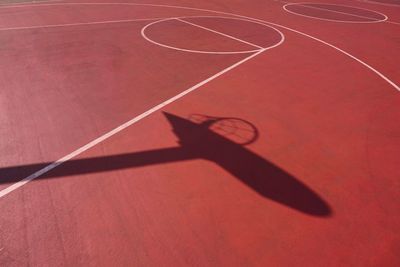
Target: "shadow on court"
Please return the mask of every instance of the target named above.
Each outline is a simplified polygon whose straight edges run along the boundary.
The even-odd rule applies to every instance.
[[[92,158],[71,160],[37,178],[44,179],[74,175],[115,170],[188,160],[203,159],[211,161],[215,163],[262,196],[286,206],[310,215],[319,216],[331,216],[331,208],[320,196],[307,186],[285,171],[249,150],[242,145],[231,140],[228,135],[224,136],[210,129],[217,119],[208,119],[198,123],[168,113],[164,113],[178,139],[179,146],[170,148],[161,149]],[[41,163],[28,165],[8,167],[0,169],[0,183],[14,183],[52,163]],[[259,134],[255,133],[253,139],[257,138]],[[18,177],[7,179],[3,177]],[[251,129],[257,131],[253,125]]]

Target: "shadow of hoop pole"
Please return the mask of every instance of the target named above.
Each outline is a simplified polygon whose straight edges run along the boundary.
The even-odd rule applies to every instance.
[[[55,169],[35,179],[43,179],[123,169],[188,160],[203,159],[211,161],[220,166],[262,196],[296,210],[315,216],[328,216],[332,213],[330,206],[316,193],[304,184],[274,164],[269,162],[251,151],[221,135],[209,130],[212,121],[208,120],[199,124],[183,118],[164,112],[166,118],[172,126],[174,132],[178,138],[178,142],[180,146],[168,148],[100,157],[70,160]],[[52,163],[41,163],[35,164],[0,168],[0,184],[17,182],[28,175],[45,167]]]

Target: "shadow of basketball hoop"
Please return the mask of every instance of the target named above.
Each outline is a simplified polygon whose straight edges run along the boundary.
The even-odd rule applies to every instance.
[[[255,191],[264,197],[282,204],[305,213],[320,216],[327,216],[331,214],[331,209],[325,201],[309,188],[291,175],[243,146],[255,142],[259,135],[257,128],[249,122],[238,118],[219,118],[201,115],[192,115],[189,120],[184,119],[168,113],[164,113],[171,124],[174,132],[178,138],[182,153],[186,153],[186,157],[191,158],[200,158],[214,162]]]
[[[246,148],[245,146],[256,141],[259,135],[256,127],[247,121],[236,118],[221,118],[195,114],[186,119],[164,112],[165,117],[171,125],[173,131],[178,139],[179,146],[167,148],[85,159],[77,159],[68,161],[58,168],[47,173],[36,179],[42,179],[122,169],[189,160],[203,159],[213,162],[225,170],[262,196],[266,198],[294,209],[315,216],[328,216],[332,213],[329,205],[316,193],[307,186],[282,169]],[[1,178],[0,183],[9,183],[18,181],[25,176],[46,167],[49,163],[9,167],[0,169],[0,177],[15,177],[8,179]]]
[[[258,129],[254,125],[247,121],[239,118],[229,117],[217,117],[209,116],[201,114],[193,114],[188,117],[190,121],[208,128],[211,131],[239,145],[248,145],[254,142],[258,139],[259,135]]]

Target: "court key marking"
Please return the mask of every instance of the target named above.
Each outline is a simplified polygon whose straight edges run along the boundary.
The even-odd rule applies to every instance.
[[[275,47],[281,44],[284,39],[283,33],[273,27],[267,25],[263,25],[257,22],[252,21],[245,19],[228,17],[218,16],[192,16],[190,17],[182,17],[168,18],[153,22],[143,27],[141,33],[143,38],[152,43],[159,46],[175,50],[186,52],[208,54],[239,54],[254,53],[259,51],[263,49],[270,49]],[[152,26],[161,23],[166,22],[172,20],[176,20],[189,25],[226,37],[253,47],[258,49],[248,50],[226,51],[210,51],[198,50],[183,48],[178,47],[159,42],[149,37],[146,33],[150,30]],[[193,23],[186,20],[194,18],[211,18],[231,20],[236,20],[248,22],[261,25],[265,27],[266,29],[275,31],[276,33],[280,35],[280,40],[269,46],[263,47],[236,37]]]

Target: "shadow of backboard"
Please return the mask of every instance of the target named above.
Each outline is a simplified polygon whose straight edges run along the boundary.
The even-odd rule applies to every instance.
[[[328,216],[332,213],[330,206],[316,193],[303,183],[282,169],[246,148],[245,145],[256,141],[258,137],[258,129],[249,122],[236,118],[220,118],[205,116],[194,116],[190,119],[185,119],[169,113],[163,112],[178,140],[178,146],[174,147],[115,155],[82,159],[76,159],[65,162],[58,168],[43,174],[35,179],[44,179],[90,173],[138,167],[189,160],[203,159],[213,162],[228,172],[263,197],[304,213],[316,216]],[[12,183],[20,180],[27,175],[41,170],[52,163],[40,163],[28,165],[8,167],[0,169],[0,183]]]

